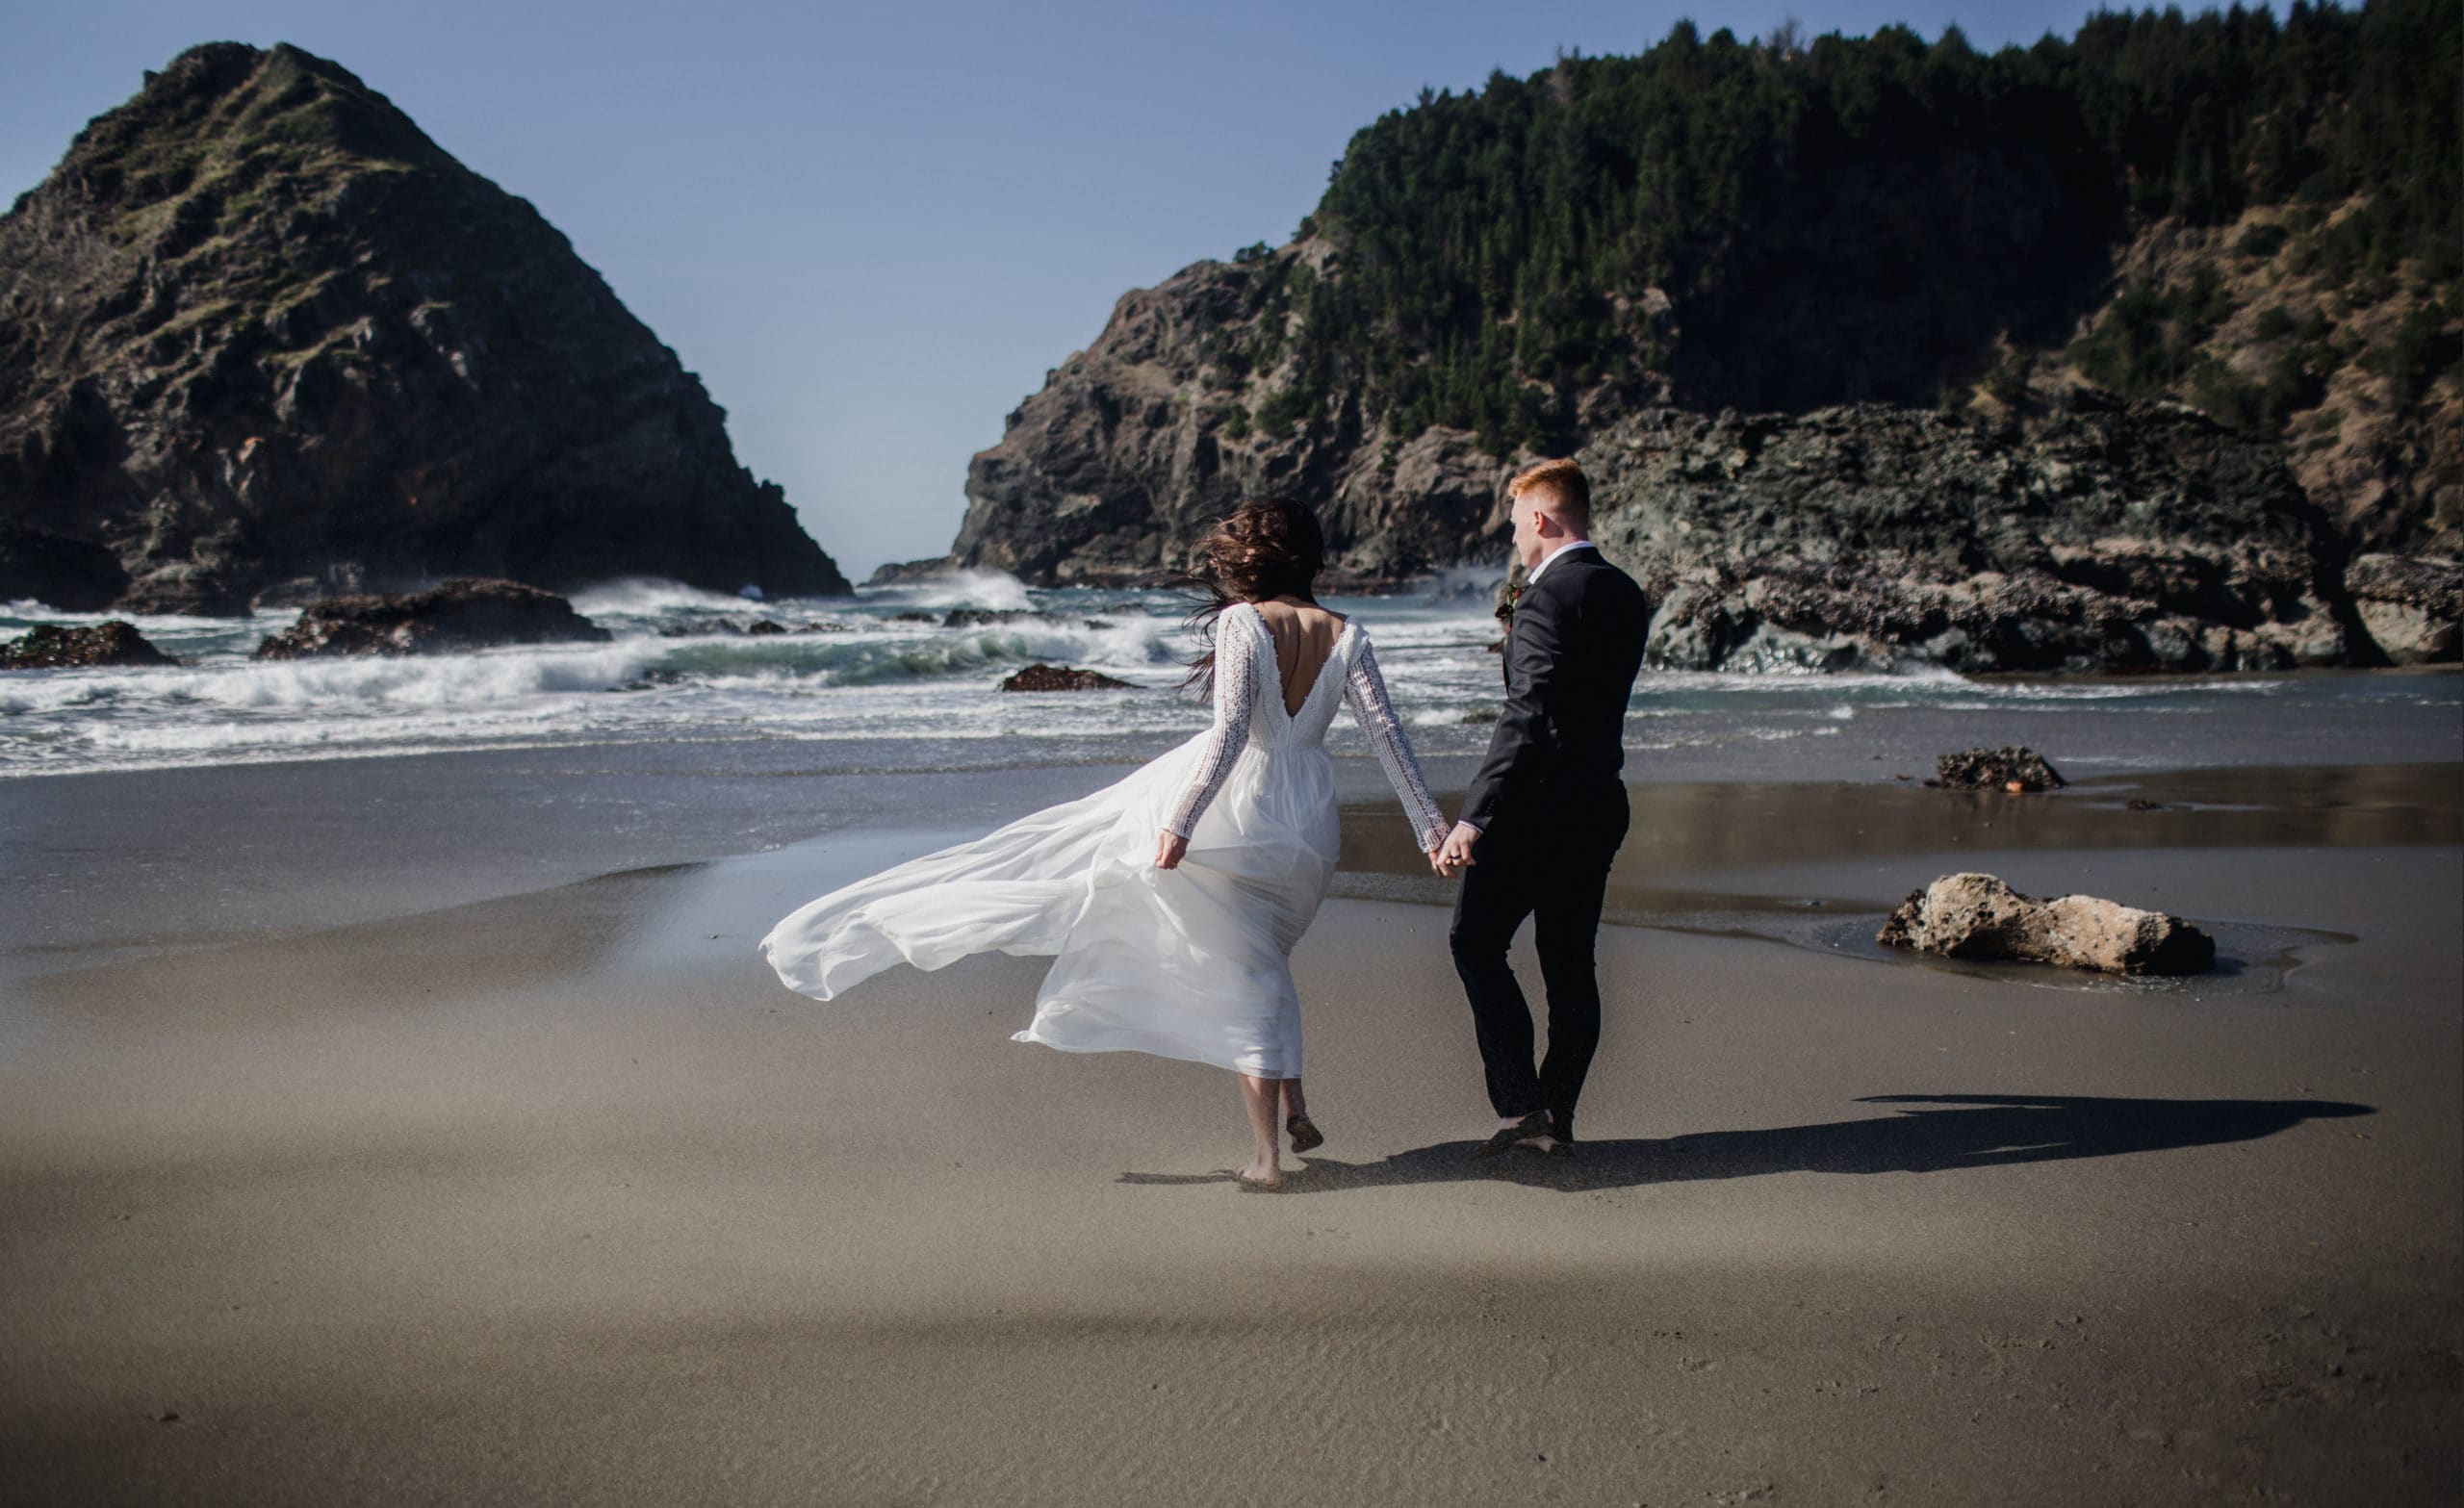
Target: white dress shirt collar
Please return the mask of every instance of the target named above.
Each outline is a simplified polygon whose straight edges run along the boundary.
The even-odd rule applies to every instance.
[[[1546,570],[1558,558],[1574,550],[1593,548],[1592,543],[1586,538],[1578,538],[1553,550],[1528,570],[1526,579],[1526,587],[1535,584]]]

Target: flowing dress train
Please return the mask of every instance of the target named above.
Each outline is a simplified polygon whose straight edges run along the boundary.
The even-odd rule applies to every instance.
[[[1338,856],[1339,827],[1330,758],[1322,744],[1339,701],[1350,703],[1428,853],[1448,831],[1387,696],[1366,631],[1348,622],[1297,709],[1288,711],[1271,637],[1255,606],[1238,602],[1219,617],[1212,728],[1116,783],[1079,800],[1040,810],[978,839],[898,866],[812,901],[779,923],[760,948],[787,986],[824,1001],[899,961],[931,970],[982,951],[1053,957],[1031,1024],[1014,1037],[1072,1052],[1136,1050],[1272,1078],[1301,1074],[1301,1022],[1288,958],[1318,911]],[[1167,829],[1189,838],[1187,856],[1171,871],[1154,867],[1156,835]]]

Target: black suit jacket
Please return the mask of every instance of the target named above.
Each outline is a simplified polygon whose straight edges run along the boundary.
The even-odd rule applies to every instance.
[[[1649,622],[1646,595],[1629,575],[1602,558],[1595,548],[1578,547],[1556,557],[1518,600],[1503,650],[1507,695],[1486,758],[1470,786],[1460,819],[1489,833],[1498,823],[1514,824],[1519,814],[1595,795],[1621,782],[1624,715],[1642,661]]]

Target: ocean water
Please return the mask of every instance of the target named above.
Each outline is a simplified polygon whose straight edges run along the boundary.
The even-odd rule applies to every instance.
[[[833,600],[749,601],[653,580],[617,583],[577,594],[576,606],[615,635],[604,645],[511,648],[459,655],[257,663],[248,652],[295,618],[290,611],[242,618],[134,617],[152,643],[191,662],[175,668],[29,672],[0,676],[0,778],[390,755],[469,750],[780,741],[913,750],[915,759],[948,762],[953,746],[975,751],[964,762],[998,765],[1142,757],[1206,726],[1206,707],[1180,685],[1194,643],[1184,628],[1185,605],[1168,594],[1027,587],[1002,575],[975,575]],[[2182,718],[2269,705],[2304,720],[2464,706],[2456,676],[2292,675],[2194,677],[1970,678],[1921,666],[1898,675],[1646,673],[1630,709],[1629,749],[1636,755],[1833,737],[1858,719],[1903,711],[1989,714],[2020,735],[2066,708]],[[1500,691],[1491,577],[1461,572],[1415,595],[1328,601],[1371,630],[1391,692],[1425,755],[1470,755],[1485,745]],[[1001,677],[1034,660],[1098,670],[1132,684],[1133,690],[1007,696],[994,689]],[[0,607],[0,638],[43,622],[100,622],[22,602]],[[754,637],[735,630],[763,618],[790,631]],[[1359,752],[1357,733],[1339,720],[1336,752]],[[992,622],[949,622],[957,609],[999,614]]]

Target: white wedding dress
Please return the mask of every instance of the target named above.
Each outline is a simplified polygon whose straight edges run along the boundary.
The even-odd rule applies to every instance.
[[[824,1001],[901,960],[929,971],[982,951],[1054,957],[1030,1026],[1014,1037],[1072,1052],[1135,1050],[1270,1078],[1300,1076],[1301,1020],[1288,956],[1315,918],[1338,856],[1339,827],[1331,763],[1322,742],[1340,699],[1350,703],[1428,852],[1448,831],[1385,692],[1366,632],[1348,623],[1296,711],[1288,712],[1272,639],[1255,606],[1236,602],[1218,618],[1213,728],[1111,786],[821,897],[781,921],[760,947],[787,986]],[[1168,829],[1190,839],[1186,858],[1169,872],[1153,864],[1159,831]]]

